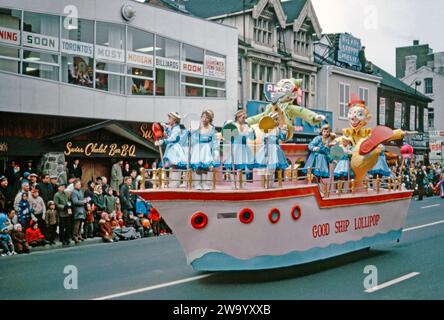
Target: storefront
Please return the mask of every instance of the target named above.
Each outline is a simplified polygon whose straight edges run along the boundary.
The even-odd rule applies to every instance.
[[[94,179],[98,176],[104,176],[109,178],[112,164],[120,158],[132,164],[142,158],[146,164],[158,160],[158,149],[154,146],[150,129],[151,125],[147,123],[132,123],[109,120],[102,120],[54,117],[5,113],[0,113],[0,125],[2,129],[2,137],[0,157],[2,166],[0,171],[4,171],[9,161],[15,161],[23,167],[28,160],[33,160],[37,172],[56,174],[63,180],[67,178],[66,174],[65,161],[69,163],[78,158],[83,172],[82,181],[85,185],[87,181]]]

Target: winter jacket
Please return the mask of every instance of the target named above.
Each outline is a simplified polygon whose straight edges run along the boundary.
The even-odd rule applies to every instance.
[[[116,212],[117,208],[116,203],[116,197],[112,196],[111,196],[108,194],[106,194],[104,198],[105,210],[107,213],[111,213]]]
[[[99,222],[99,235],[102,237],[113,237],[113,233],[111,223],[110,221],[107,221],[103,219],[102,218]]]
[[[83,193],[80,190],[74,189],[73,193],[72,191],[71,199],[73,207],[73,215],[75,220],[82,220],[86,218],[85,208],[84,197]]]
[[[45,183],[39,183],[36,188],[39,190],[39,195],[43,200],[46,205],[49,201],[53,200],[54,193],[53,186],[52,187],[51,183],[43,184]]]
[[[103,192],[102,194],[95,193],[94,195],[93,202],[97,208],[98,213],[99,212],[101,212],[105,211],[105,204]]]
[[[120,197],[121,209],[124,211],[133,209],[132,198],[131,199],[130,189],[127,184],[123,184],[120,189]]]
[[[68,199],[68,195],[64,192],[62,192],[58,191],[54,196],[54,200],[59,217],[64,218],[69,216],[67,211]]]
[[[58,225],[59,221],[59,219],[58,215],[57,210],[53,210],[50,209],[46,211],[45,222],[47,226],[52,225]]]
[[[17,246],[17,244],[23,244],[27,243],[27,241],[25,237],[25,234],[21,231],[14,230],[11,235],[11,237],[15,246]]]
[[[34,215],[45,216],[46,208],[46,206],[44,200],[39,196],[36,198],[35,199],[32,195],[30,199],[28,200],[33,210]]]
[[[33,210],[29,202],[24,200],[21,200],[18,207],[18,219],[19,223],[23,226],[27,226],[33,216]]]
[[[121,165],[120,167],[119,163],[117,163],[112,166],[111,175],[111,186],[113,189],[114,190],[118,191],[120,186],[123,182],[123,175]]]
[[[44,237],[41,233],[40,228],[34,229],[31,227],[29,227],[26,231],[26,239],[28,243],[30,243],[34,241],[38,241],[40,239],[44,239]]]

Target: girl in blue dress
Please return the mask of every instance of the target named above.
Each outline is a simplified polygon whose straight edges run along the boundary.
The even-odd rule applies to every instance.
[[[169,186],[172,188],[178,188],[180,185],[181,174],[178,170],[182,169],[186,169],[187,165],[187,157],[180,142],[181,138],[182,131],[180,127],[180,123],[181,117],[177,112],[170,112],[168,115],[168,124],[170,129],[165,131],[165,139],[156,141],[155,144],[157,146],[166,145],[166,148],[164,156],[164,162],[167,168],[172,168],[173,170],[171,173]]]
[[[265,173],[268,177],[267,181],[269,182],[268,186],[272,187],[274,180],[275,170],[284,170],[288,168],[289,164],[281,147],[279,143],[281,141],[286,141],[287,131],[286,125],[282,128],[279,127],[279,115],[275,113],[271,115],[275,122],[275,128],[268,133],[264,134],[263,142],[260,147],[256,155],[255,167],[261,169],[266,169],[266,173]],[[266,143],[268,138],[268,144]]]
[[[199,190],[207,190],[211,189],[208,177],[208,173],[219,166],[220,166],[220,145],[216,130],[212,123],[215,114],[210,110],[202,111],[200,128],[191,132],[191,159],[190,163],[191,167],[195,172],[193,174],[193,187]]]
[[[382,149],[382,151],[378,158],[378,160],[374,167],[369,171],[369,174],[374,176],[385,177],[390,177],[391,175],[391,171],[387,163],[385,155],[385,147],[382,145],[378,146]]]
[[[341,148],[343,149],[344,153],[344,155],[342,159],[338,161],[334,170],[334,177],[338,179],[345,180],[347,180],[350,173],[350,178],[353,178],[354,175],[352,170],[350,168],[350,158],[352,154],[352,144],[351,146],[352,140],[348,137],[344,136],[339,139],[341,144]]]
[[[312,174],[320,178],[329,178],[330,174],[329,170],[330,156],[330,145],[334,137],[331,133],[330,127],[328,125],[324,125],[321,129],[321,135],[316,137],[309,145],[308,148],[311,153],[308,158],[304,168],[302,172],[307,175],[307,169],[312,167]]]

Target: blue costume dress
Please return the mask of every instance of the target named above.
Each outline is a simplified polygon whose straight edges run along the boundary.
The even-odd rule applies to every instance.
[[[196,130],[191,133],[191,158],[190,165],[193,170],[204,169],[208,169],[211,167],[217,168],[216,167],[220,166],[220,150],[219,141],[216,135],[216,131],[214,126],[211,126],[210,133],[201,133],[200,129]]]
[[[323,142],[322,136],[318,136],[313,139],[313,141],[309,144],[308,148],[311,153],[308,158],[305,166],[302,172],[307,175],[307,169],[312,167],[312,172],[315,176],[323,178],[327,178],[331,175],[329,174],[330,152],[330,148],[324,145]],[[314,151],[315,148],[319,148],[320,150]]]
[[[289,164],[281,147],[279,141],[286,141],[286,134],[279,127],[278,131],[274,130],[268,134],[268,135],[264,135],[263,142],[258,151],[256,155],[255,166],[257,168],[267,168],[267,156],[268,158],[268,169],[281,170],[288,168]],[[267,136],[269,140],[268,145],[268,155],[267,152],[267,141],[266,143]]]
[[[224,146],[229,146],[223,151],[229,153],[226,155],[225,166],[228,169],[232,169],[232,153],[234,158],[234,169],[237,170],[254,169],[254,156],[250,148],[247,143],[247,139],[254,140],[254,131],[248,128],[248,125],[243,125],[243,130],[239,130],[239,133],[234,139],[232,149],[231,151],[231,142],[230,142]],[[236,125],[238,129],[241,127],[237,122]]]
[[[338,161],[338,162],[334,170],[334,177],[337,178],[348,178],[348,174],[350,173],[350,178],[354,178],[354,174],[350,167],[351,146],[347,147],[342,147],[344,151],[344,155],[342,159]]]
[[[386,160],[385,154],[384,153],[385,147],[381,146],[383,150],[378,158],[377,162],[375,165],[369,172],[370,175],[378,175],[382,177],[389,177],[391,176],[391,172]]]
[[[175,166],[178,168],[187,168],[187,158],[182,146],[180,142],[181,138],[182,131],[179,125],[176,125],[170,129],[166,131],[167,137],[164,141],[166,148],[164,156],[164,162],[171,166]]]

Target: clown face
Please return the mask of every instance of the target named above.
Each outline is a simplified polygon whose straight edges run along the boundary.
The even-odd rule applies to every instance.
[[[300,105],[302,104],[302,92],[301,88],[297,84],[298,80],[292,79],[281,79],[276,85],[275,90],[272,94],[272,103],[283,103],[291,101],[297,99],[297,104]]]
[[[368,113],[368,111],[366,108],[359,106],[355,106],[350,108],[348,114],[348,118],[353,129],[357,131],[358,130],[367,125],[371,118]]]

